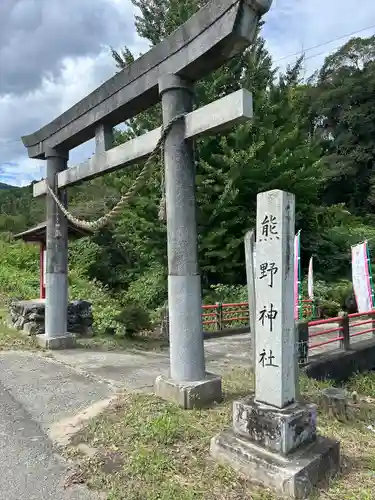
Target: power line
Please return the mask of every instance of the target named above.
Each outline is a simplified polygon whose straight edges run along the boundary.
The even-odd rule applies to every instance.
[[[321,52],[320,52],[304,58],[304,61],[309,60],[316,57],[326,54],[331,51],[325,50]],[[335,50],[336,50],[340,48],[340,46],[339,46],[334,49]]]
[[[345,38],[365,31],[370,29],[375,28],[375,24],[374,24],[367,27],[340,36],[310,47],[309,47],[304,50],[305,54],[308,51],[327,45],[336,41],[341,40]],[[291,57],[299,56],[302,52],[298,51],[294,53],[293,53],[283,56],[275,61],[273,62],[278,63],[278,62]],[[320,55],[324,53],[323,51],[322,53],[316,55]],[[316,56],[311,56],[308,58],[314,57]]]

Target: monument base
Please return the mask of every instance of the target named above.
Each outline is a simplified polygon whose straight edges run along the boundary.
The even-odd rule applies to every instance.
[[[219,403],[222,399],[222,393],[221,378],[215,374],[206,373],[206,378],[202,380],[190,382],[177,382],[169,378],[162,376],[158,376],[155,381],[155,394],[162,399],[173,402],[177,404],[185,409],[200,408],[209,406],[215,402]]]
[[[68,349],[76,347],[76,338],[74,334],[70,334],[66,334],[66,335],[54,338],[48,338],[45,334],[41,335],[36,335],[36,340],[39,345],[44,348],[52,350],[64,349]]]
[[[272,452],[253,444],[245,438],[237,436],[231,429],[212,437],[210,451],[212,456],[220,462],[228,464],[253,482],[271,489],[285,497],[300,500],[306,499],[318,485],[327,483],[339,470],[340,464],[340,446],[339,442],[319,436],[311,443],[302,446],[287,456]]]
[[[279,409],[256,401],[253,397],[248,397],[241,400],[234,401],[233,406],[233,429],[235,434],[248,439],[255,444],[265,448],[272,452],[280,453],[286,455],[303,444],[313,441],[316,437],[316,424],[317,418],[316,405],[312,404],[302,404],[297,402],[289,405],[283,409]]]

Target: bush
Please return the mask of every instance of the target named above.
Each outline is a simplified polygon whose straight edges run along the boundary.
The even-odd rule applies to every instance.
[[[75,270],[71,270],[69,274],[69,296],[70,300],[74,300],[85,299],[92,303],[92,307],[94,323],[93,326],[97,333],[100,334],[110,331],[120,334],[124,334],[124,329],[122,324],[115,319],[121,312],[121,306],[120,301],[110,294],[106,287],[94,280],[89,281],[83,277]]]
[[[164,304],[155,309],[150,312],[150,316],[151,326],[152,328],[156,328],[160,327],[168,314],[168,305],[167,300]]]
[[[139,332],[150,328],[150,317],[148,312],[142,307],[137,304],[133,304],[129,303],[122,310],[120,314],[116,317],[116,321],[124,325],[124,331],[126,337],[131,337],[135,334]]]
[[[83,238],[72,242],[69,246],[69,263],[73,268],[79,269],[81,276],[88,276],[93,262],[97,259],[100,248],[93,242],[91,238]]]
[[[39,249],[34,245],[17,242],[8,243],[0,239],[0,258],[2,263],[0,267],[0,296],[6,303],[6,298],[15,297],[26,300],[39,297]],[[121,303],[97,282],[88,280],[82,276],[80,270],[74,269],[69,269],[69,299],[86,299],[92,303],[94,320],[94,328],[99,334],[110,328],[119,333],[123,333],[123,325],[114,319],[121,311]]]
[[[348,310],[348,306],[351,301],[353,294],[353,287],[351,281],[347,280],[341,280],[336,282],[330,283],[320,280],[316,280],[314,284],[314,294],[316,302],[319,308],[321,317],[335,317],[340,310]],[[304,291],[307,286],[305,281],[303,284]]]
[[[160,264],[155,264],[155,265],[147,269],[141,277],[131,283],[121,301],[125,304],[137,304],[150,311],[155,309],[164,303],[167,299],[167,273],[165,268]]]
[[[229,303],[248,302],[248,291],[246,285],[231,285],[217,284],[215,285],[211,285],[209,289],[204,293],[203,300],[203,304],[214,304],[217,302]]]
[[[10,243],[0,240],[0,257],[1,261],[0,272],[0,295],[8,297],[21,297],[25,299],[31,299],[39,296],[39,249],[34,245],[28,245],[22,242],[14,242]]]

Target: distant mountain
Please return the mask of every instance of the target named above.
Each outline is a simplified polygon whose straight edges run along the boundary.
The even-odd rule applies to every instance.
[[[5,183],[1,183],[0,181],[0,189],[4,189],[13,188],[16,186],[12,186]]]

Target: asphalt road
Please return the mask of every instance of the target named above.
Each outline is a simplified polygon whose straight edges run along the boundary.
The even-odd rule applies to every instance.
[[[0,382],[0,437],[1,441],[0,452],[0,500],[98,500],[99,496],[83,487],[76,485],[65,489],[64,484],[69,470],[68,465],[55,451],[52,443],[40,426],[20,403],[14,399],[8,390]]]

